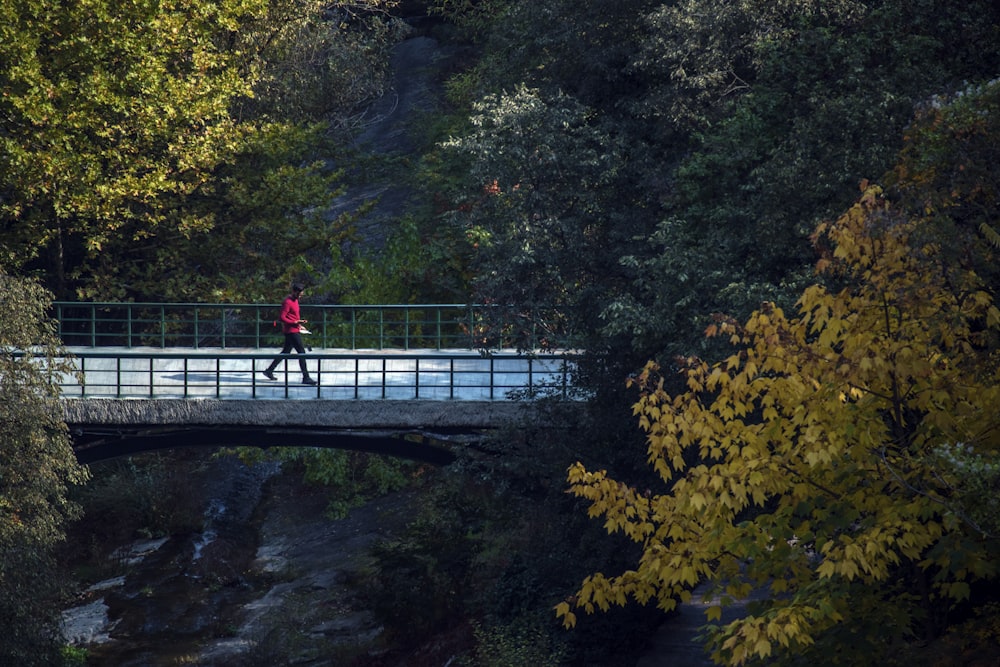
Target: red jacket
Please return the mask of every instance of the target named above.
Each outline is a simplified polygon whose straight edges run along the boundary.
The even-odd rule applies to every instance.
[[[289,295],[285,299],[282,306],[279,318],[282,323],[282,329],[285,334],[300,333],[300,326],[297,321],[301,320],[298,300]]]

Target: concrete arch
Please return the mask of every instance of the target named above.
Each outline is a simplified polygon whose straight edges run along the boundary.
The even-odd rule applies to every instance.
[[[71,430],[78,461],[85,464],[144,452],[183,447],[257,447],[261,448],[284,447],[313,447],[363,451],[438,465],[447,465],[455,460],[456,454],[443,444],[433,444],[432,439],[424,434],[371,432],[351,432],[333,429],[293,429],[237,426],[188,427],[138,426],[116,429],[101,427],[82,427],[78,425]]]

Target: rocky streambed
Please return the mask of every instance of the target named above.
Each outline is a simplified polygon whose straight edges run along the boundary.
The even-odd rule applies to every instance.
[[[353,510],[345,519],[331,520],[324,515],[328,496],[320,489],[304,486],[296,476],[281,474],[275,467],[247,467],[232,459],[215,463],[220,486],[208,504],[204,530],[191,535],[133,542],[115,553],[125,573],[93,585],[79,595],[78,604],[64,613],[65,636],[72,644],[87,649],[89,666],[148,667],[184,664],[210,666],[296,664],[301,665],[346,664],[360,653],[378,650],[379,625],[358,598],[355,583],[364,572],[371,543],[403,528],[412,510],[411,497],[405,493],[390,495]]]

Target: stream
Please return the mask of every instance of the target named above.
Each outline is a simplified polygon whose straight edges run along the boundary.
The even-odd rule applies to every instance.
[[[127,573],[95,584],[83,594],[86,603],[64,612],[65,635],[72,643],[89,644],[89,664],[125,666],[181,664],[177,661],[196,652],[207,638],[231,635],[235,629],[230,625],[239,608],[257,595],[266,582],[251,568],[259,539],[252,521],[266,481],[278,472],[277,464],[247,466],[230,457],[212,460],[209,478],[214,482],[205,510],[203,530],[192,534],[137,542],[121,547],[112,557],[122,563]]]
[[[345,519],[331,520],[324,515],[328,496],[323,489],[304,486],[297,475],[281,473],[276,464],[249,467],[230,457],[212,461],[213,493],[206,504],[204,529],[191,535],[135,542],[118,551],[127,573],[95,584],[80,596],[80,604],[64,612],[64,633],[69,643],[87,648],[89,667],[161,667],[180,665],[216,666],[293,664],[302,665],[334,665],[359,651],[375,645],[381,629],[361,603],[352,585],[366,564],[368,546],[404,526],[413,503],[407,493],[393,494],[355,509]]]

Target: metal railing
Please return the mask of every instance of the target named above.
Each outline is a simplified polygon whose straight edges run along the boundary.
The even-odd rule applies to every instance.
[[[65,344],[71,346],[108,347],[256,348],[281,346],[283,339],[280,327],[275,325],[281,305],[274,304],[126,303],[102,302],[54,302],[53,309],[59,334]],[[340,305],[318,305],[302,303],[300,309],[311,333],[305,339],[309,346],[332,349],[471,349],[479,347],[486,307],[466,304]],[[534,341],[523,332],[516,332],[521,349],[534,349]],[[502,335],[492,347],[501,348],[506,346]]]
[[[58,379],[64,398],[185,398],[260,399],[275,398],[474,400],[532,399],[543,395],[570,398],[574,355],[566,354],[519,355],[511,353],[485,356],[474,353],[448,353],[336,354],[278,355],[277,381],[267,380],[261,372],[277,355],[260,353],[157,352],[72,350],[77,376],[66,374]],[[302,385],[298,360],[304,359],[316,385]]]

